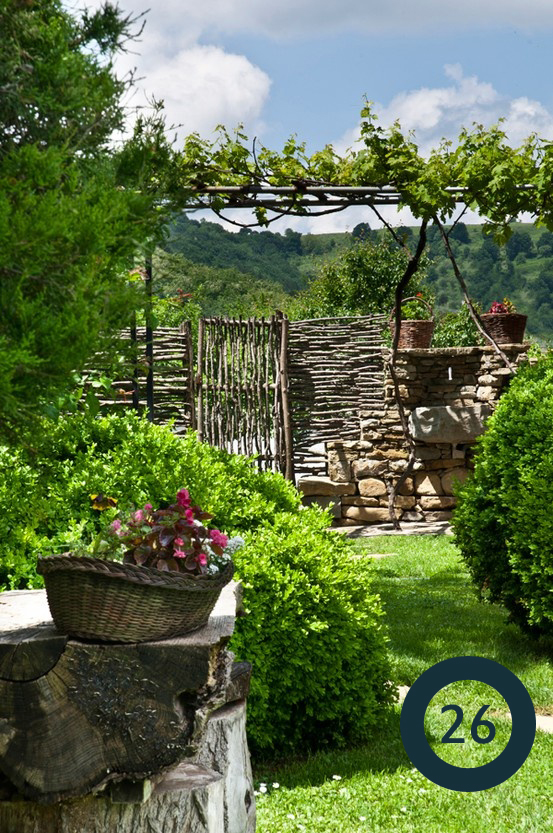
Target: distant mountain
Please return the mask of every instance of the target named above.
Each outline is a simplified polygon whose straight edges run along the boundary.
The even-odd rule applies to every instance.
[[[353,231],[341,234],[303,235],[289,229],[283,234],[245,229],[235,233],[228,232],[216,223],[194,220],[183,214],[173,221],[165,248],[167,252],[178,254],[190,262],[209,266],[213,270],[230,269],[264,282],[265,286],[277,285],[289,293],[305,288],[310,278],[316,275],[324,261],[334,257],[361,235],[376,240],[388,234],[385,230],[371,231],[367,223],[359,224]],[[513,235],[505,246],[498,247],[489,236],[483,235],[482,226],[458,223],[452,233],[452,246],[468,285],[471,296],[486,311],[492,302],[508,296],[522,313],[528,314],[528,332],[542,342],[553,340],[553,233],[539,229],[530,224],[513,224]],[[428,283],[436,295],[437,312],[457,311],[461,303],[461,292],[456,281],[437,228],[428,228]],[[401,232],[408,237],[413,235],[413,229],[402,227]],[[236,292],[243,291],[242,281],[235,281]],[[234,290],[230,286],[226,293],[229,298]],[[218,310],[228,302],[222,298]]]

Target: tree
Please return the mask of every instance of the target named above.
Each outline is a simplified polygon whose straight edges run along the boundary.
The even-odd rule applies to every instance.
[[[77,20],[56,0],[27,1],[5,0],[0,11],[0,88],[4,97],[0,121],[0,422],[4,432],[18,430],[46,408],[49,399],[66,387],[73,371],[82,367],[105,335],[128,320],[129,309],[137,302],[126,276],[141,242],[159,231],[165,213],[156,204],[169,182],[165,175],[172,159],[159,112],[138,120],[132,137],[114,150],[113,133],[123,127],[126,115],[121,100],[133,79],[118,79],[111,64],[114,54],[125,46],[136,23],[109,3]]]
[[[349,248],[332,260],[325,262],[318,276],[312,280],[306,290],[298,294],[288,307],[288,314],[295,319],[340,316],[363,315],[390,311],[395,302],[395,289],[405,271],[409,257],[404,250],[383,242],[376,244],[358,238]],[[414,294],[419,288],[423,273],[421,269],[406,288],[406,294]]]
[[[520,253],[530,257],[534,254],[534,247],[531,237],[528,232],[514,231],[506,243],[505,248],[508,257],[512,262]]]
[[[466,244],[470,243],[470,240],[466,224],[462,222],[458,222],[450,231],[450,238],[455,240],[461,243]]]

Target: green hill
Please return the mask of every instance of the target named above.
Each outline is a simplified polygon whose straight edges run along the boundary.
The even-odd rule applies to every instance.
[[[235,233],[228,232],[216,223],[194,220],[183,214],[172,223],[165,251],[183,259],[170,280],[171,292],[177,284],[187,291],[195,290],[200,284],[205,295],[206,312],[213,314],[234,313],[235,308],[248,315],[250,296],[257,301],[251,308],[251,314],[262,308],[265,313],[273,305],[283,305],[283,291],[290,294],[306,287],[310,278],[316,275],[324,261],[337,256],[362,233],[375,241],[389,234],[384,230],[370,231],[367,224],[359,224],[352,233],[332,234],[300,234],[289,229],[283,234],[245,229]],[[528,224],[513,224],[513,235],[505,246],[498,247],[489,236],[483,234],[482,226],[459,223],[452,233],[452,245],[472,297],[486,311],[492,302],[508,296],[520,311],[528,314],[528,333],[543,343],[553,339],[553,233]],[[437,312],[457,311],[461,303],[461,291],[456,281],[437,228],[431,226],[428,231],[428,282],[436,297]],[[402,233],[409,237],[414,231],[403,226]],[[160,294],[169,294],[161,285]]]

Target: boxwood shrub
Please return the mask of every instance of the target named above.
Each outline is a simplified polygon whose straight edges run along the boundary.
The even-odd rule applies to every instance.
[[[188,487],[194,501],[214,514],[213,525],[239,533],[258,525],[280,511],[296,511],[301,500],[293,485],[275,472],[261,472],[244,457],[232,455],[198,442],[193,432],[181,439],[165,427],[153,425],[134,414],[96,418],[85,412],[62,418],[57,424],[46,423],[44,432],[31,449],[0,447],[0,590],[43,586],[35,571],[36,554],[69,550],[80,540],[91,540],[110,514],[92,509],[90,495],[101,492],[118,500],[119,509],[172,499],[182,485]]]
[[[298,491],[279,474],[259,472],[247,459],[200,444],[192,432],[182,439],[133,415],[93,418],[87,413],[66,417],[36,440],[34,449],[0,449],[0,588],[11,589],[42,586],[35,572],[36,554],[69,550],[79,539],[90,540],[114,510],[94,511],[89,495],[101,492],[118,500],[118,509],[171,499],[182,485],[189,488],[193,501],[215,514],[212,524],[232,534],[241,534],[247,543],[235,556],[237,572],[245,587],[244,603],[249,615],[239,618],[231,646],[238,658],[251,661],[255,667],[248,707],[248,733],[252,749],[262,755],[363,740],[393,694],[380,602],[371,589],[370,567],[360,559],[352,559],[349,545],[338,534],[327,531],[329,517],[317,508],[301,509]]]
[[[532,366],[528,365],[520,369],[488,423],[488,429],[478,443],[474,474],[458,491],[459,502],[453,520],[456,541],[482,596],[507,608],[513,621],[530,630],[553,633],[553,515],[549,501],[553,472],[553,356],[549,355]]]
[[[246,546],[235,555],[236,570],[243,582],[247,615],[238,619],[232,646],[238,657],[253,662],[252,688],[248,704],[248,736],[253,752],[265,756],[366,740],[371,726],[382,712],[382,706],[391,701],[394,691],[389,681],[391,675],[379,598],[372,590],[371,566],[364,559],[352,559],[350,546],[339,534],[326,531],[328,517],[314,507],[297,513],[278,513],[272,521],[246,534]]]

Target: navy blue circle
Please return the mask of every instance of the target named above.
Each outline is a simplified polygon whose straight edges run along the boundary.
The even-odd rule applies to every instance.
[[[491,788],[507,780],[522,766],[530,752],[535,738],[536,722],[533,703],[524,685],[513,673],[497,662],[480,657],[466,656],[444,660],[431,667],[418,678],[410,689],[403,703],[400,721],[400,732],[405,749],[414,766],[431,781],[447,789],[463,792],[479,791]],[[427,707],[436,693],[446,686],[461,680],[476,680],[491,686],[501,694],[509,706],[512,719],[511,737],[502,752],[492,761],[476,768],[465,768],[454,766],[444,761],[432,750],[425,735],[424,720]]]

